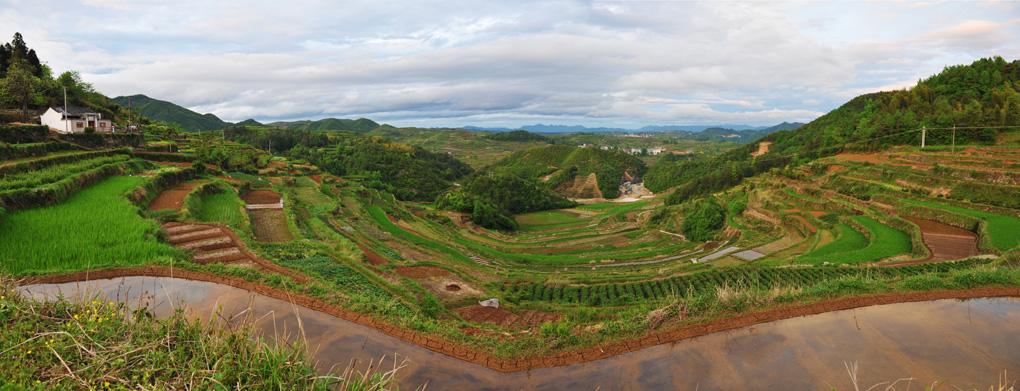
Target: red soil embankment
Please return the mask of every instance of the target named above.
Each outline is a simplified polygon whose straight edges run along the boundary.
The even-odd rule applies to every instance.
[[[193,188],[203,183],[182,183],[163,191],[154,199],[153,199],[148,206],[148,210],[180,210],[183,206],[183,201]]]
[[[283,196],[279,193],[269,190],[253,190],[242,195],[242,199],[249,205],[258,204],[278,204]]]
[[[356,244],[363,252],[366,256],[367,262],[373,265],[381,265],[386,264],[389,262],[384,258],[360,244]]]
[[[659,345],[724,331],[796,317],[877,305],[950,299],[1015,296],[1020,296],[1020,287],[1000,287],[966,290],[902,293],[846,298],[763,311],[652,333],[642,337],[600,346],[542,356],[505,359],[474,351],[452,343],[399,328],[373,318],[337,307],[309,297],[265,286],[242,279],[184,270],[174,270],[158,267],[137,267],[122,269],[113,269],[29,278],[19,281],[19,284],[43,284],[77,282],[92,279],[108,279],[129,276],[173,277],[224,284],[289,302],[372,328],[393,337],[445,355],[480,365],[504,373],[569,365],[599,360]]]

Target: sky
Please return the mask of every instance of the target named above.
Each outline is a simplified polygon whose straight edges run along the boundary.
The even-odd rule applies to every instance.
[[[1020,59],[1020,1],[765,2],[761,1],[466,1],[444,0],[335,1],[97,0],[0,0],[0,40],[6,42],[18,31],[55,74],[74,69],[107,96],[142,94],[235,122],[250,118],[262,121],[363,117],[398,126],[441,127],[477,126],[506,127],[541,124],[636,128],[647,125],[776,124],[785,121],[807,122],[864,93],[910,87],[947,66],[998,55],[1009,61]]]

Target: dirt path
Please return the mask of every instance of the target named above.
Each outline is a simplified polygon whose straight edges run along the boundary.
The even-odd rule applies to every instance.
[[[292,303],[374,329],[393,337],[445,355],[483,366],[498,372],[508,373],[534,369],[564,366],[604,359],[662,344],[671,343],[713,333],[803,316],[877,305],[950,299],[962,299],[988,297],[1020,296],[1020,287],[1003,287],[948,291],[918,292],[844,298],[822,302],[767,310],[648,334],[642,337],[600,346],[542,356],[511,358],[498,358],[482,352],[477,352],[443,340],[396,327],[368,316],[340,308],[309,297],[247,281],[241,278],[222,276],[185,270],[173,270],[160,267],[137,267],[122,269],[113,269],[29,278],[19,281],[19,285],[36,284],[50,284],[134,276],[173,277],[224,284]]]
[[[182,183],[165,190],[160,193],[156,198],[152,200],[148,206],[148,210],[181,210],[184,198],[188,195],[193,188],[202,184],[203,183],[198,182],[194,183]]]

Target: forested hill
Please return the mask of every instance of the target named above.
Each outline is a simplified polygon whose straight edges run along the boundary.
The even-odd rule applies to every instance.
[[[485,136],[486,139],[498,141],[526,142],[533,141],[552,143],[552,142],[548,137],[535,133],[524,130],[515,130],[515,131],[495,133]]]
[[[1017,125],[1020,115],[1020,61],[1007,62],[1000,57],[979,60],[971,64],[946,67],[942,72],[921,81],[912,89],[875,93],[859,96],[837,109],[794,131],[777,132],[760,140],[773,142],[772,151],[785,154],[796,153],[812,157],[836,153],[844,149],[857,150],[881,150],[891,145],[906,144],[920,144],[922,127],[928,127],[926,145],[950,145],[954,124],[957,128],[956,143],[995,143],[1001,126]],[[741,151],[732,151],[731,158],[758,148],[752,145]]]
[[[356,120],[346,119],[327,118],[322,120],[284,121],[279,121],[268,124],[268,126],[282,128],[313,131],[324,130],[343,130],[361,133],[367,133],[381,126],[373,120],[362,118]]]
[[[243,127],[228,127],[223,130],[223,139],[247,144],[260,148],[268,148],[271,144],[273,152],[294,158],[307,160],[330,174],[361,180],[366,187],[382,189],[395,195],[398,199],[408,201],[432,201],[444,191],[453,186],[453,182],[473,172],[470,166],[445,153],[434,153],[421,148],[395,142],[386,137],[373,136],[347,131],[309,131],[290,129]]]
[[[655,192],[683,184],[681,191],[676,192],[672,202],[680,202],[689,197],[725,188],[742,176],[748,176],[772,166],[795,160],[804,161],[845,151],[874,151],[901,144],[920,144],[922,126],[927,128],[926,145],[950,145],[955,124],[957,144],[977,143],[994,144],[1002,127],[1017,125],[1020,115],[1020,61],[1007,62],[1000,57],[979,60],[971,64],[946,67],[941,73],[920,81],[915,87],[906,90],[872,93],[856,97],[837,109],[797,129],[775,132],[755,142],[729,151],[713,159],[700,162],[688,162],[681,160],[664,160],[650,171],[646,185]],[[756,159],[751,156],[761,142],[771,142],[771,152]]]
[[[590,174],[594,174],[597,179],[597,187],[603,198],[617,198],[621,180],[637,180],[647,172],[647,165],[638,158],[620,150],[603,150],[595,148],[583,148],[561,145],[554,145],[529,149],[517,152],[485,169],[490,172],[509,173],[525,179],[540,180],[548,187],[563,195],[579,198],[592,198],[591,195],[578,194]]]
[[[188,109],[170,102],[154,99],[141,94],[129,96],[120,96],[112,99],[113,102],[123,107],[130,107],[137,110],[142,115],[155,122],[178,123],[182,129],[188,132],[197,132],[222,129],[232,124],[223,121],[213,114],[200,114]]]

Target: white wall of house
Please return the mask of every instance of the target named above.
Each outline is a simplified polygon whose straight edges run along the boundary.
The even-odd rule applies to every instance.
[[[110,132],[112,124],[110,119],[100,119],[99,114],[87,115],[81,118],[69,118],[65,121],[62,114],[58,112],[51,107],[40,117],[42,124],[61,132],[82,133],[91,121],[94,128],[97,132]]]

